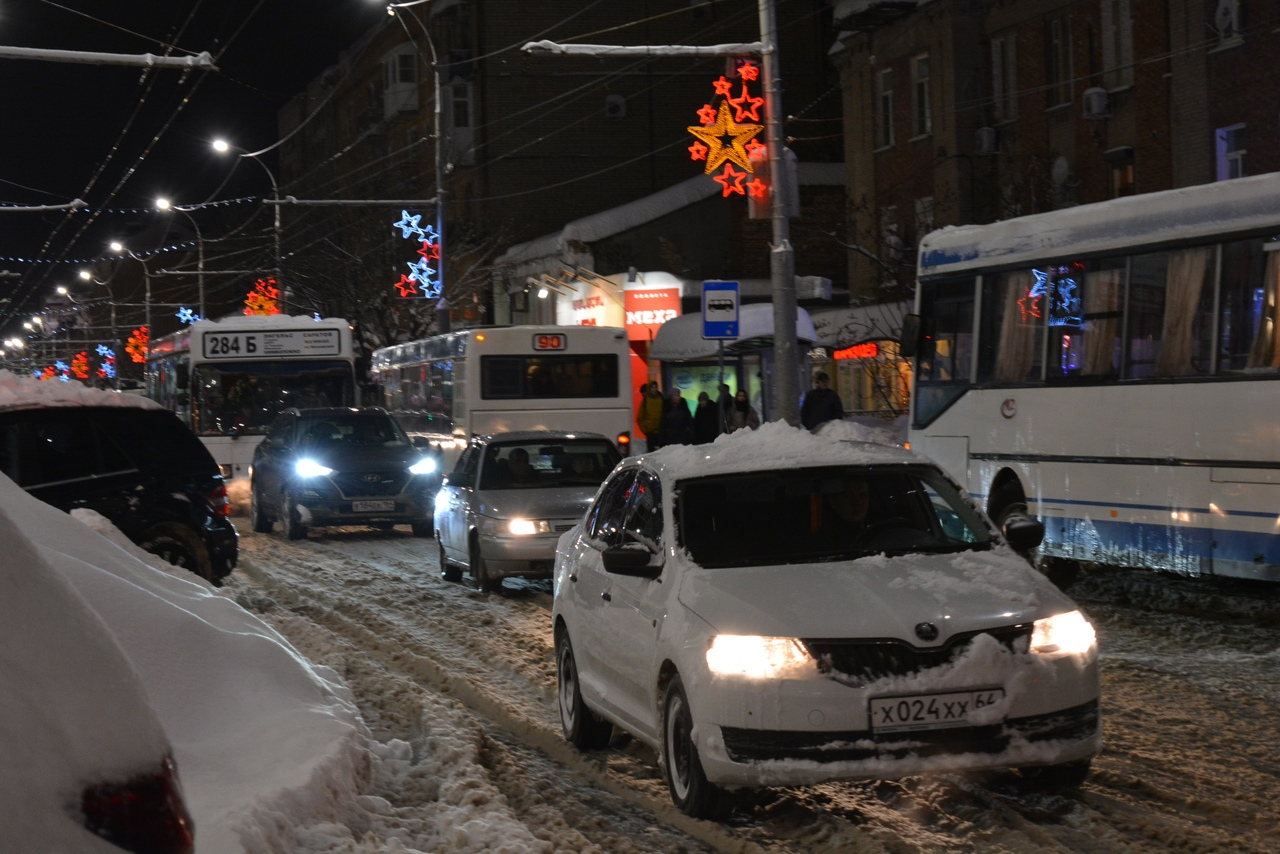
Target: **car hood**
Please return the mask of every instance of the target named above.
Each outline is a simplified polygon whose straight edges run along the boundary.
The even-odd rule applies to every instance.
[[[551,519],[578,519],[583,515],[594,497],[597,488],[576,486],[535,489],[487,490],[475,494],[477,512],[481,515],[497,518],[521,517]]]
[[[415,449],[407,447],[393,447],[367,446],[363,447],[321,449],[296,455],[298,459],[310,459],[339,471],[406,469],[425,456]]]
[[[876,637],[913,638],[916,624],[929,621],[940,629],[939,644],[962,632],[1016,624],[1075,609],[1075,605],[1042,575],[1004,547],[989,551],[942,555],[875,556],[843,562],[718,569],[688,568],[681,583],[678,600],[719,632],[784,637],[827,638]]]

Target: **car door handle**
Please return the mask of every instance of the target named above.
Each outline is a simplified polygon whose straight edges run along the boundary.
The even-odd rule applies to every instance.
[[[612,597],[610,592],[606,591],[601,593],[601,599],[607,602],[612,602]]]

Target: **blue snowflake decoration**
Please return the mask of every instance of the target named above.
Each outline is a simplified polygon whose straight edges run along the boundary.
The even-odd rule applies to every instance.
[[[37,379],[41,379],[44,375],[43,371],[39,369],[32,370],[32,376]]]
[[[1068,275],[1068,268],[1060,267],[1042,271],[1033,268],[1032,272],[1036,280],[1028,294],[1031,298],[1049,297],[1049,326],[1078,326],[1082,323],[1081,310],[1081,302],[1078,283]]]
[[[181,307],[175,315],[182,323],[189,325],[195,321],[202,320],[201,316],[188,307]]]
[[[107,345],[103,344],[98,344],[96,350],[98,355],[105,358],[114,358],[115,353],[113,349]]]
[[[64,361],[59,360],[54,363],[55,370],[65,374],[65,373],[69,373],[69,367]]]
[[[424,233],[422,228],[418,225],[421,219],[421,215],[416,215],[410,216],[406,211],[402,210],[401,218],[398,222],[394,223],[394,227],[400,228],[402,232],[402,237],[407,239],[416,236],[420,236]]]
[[[114,362],[104,362],[100,367],[99,371],[105,378],[113,378],[116,376],[116,372]]]

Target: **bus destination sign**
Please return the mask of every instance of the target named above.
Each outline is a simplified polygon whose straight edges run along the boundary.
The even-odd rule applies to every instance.
[[[337,356],[341,352],[339,331],[335,329],[257,331],[204,331],[202,338],[204,357],[209,360],[229,360],[251,358]]]

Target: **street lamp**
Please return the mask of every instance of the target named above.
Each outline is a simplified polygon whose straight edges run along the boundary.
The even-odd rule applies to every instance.
[[[163,211],[173,210],[183,214],[191,224],[196,233],[198,254],[198,266],[197,270],[198,282],[198,313],[201,318],[206,317],[205,304],[205,289],[204,266],[205,257],[202,233],[195,218],[191,216],[190,207],[175,206],[167,198],[158,198],[156,202],[157,208]]]
[[[145,327],[149,336],[152,328],[151,317],[151,275],[144,259],[128,249],[118,241],[113,241],[108,245],[112,251],[126,254],[141,264],[144,273],[145,289],[144,305],[145,309]]]
[[[274,172],[258,157],[262,152],[252,153],[233,145],[223,139],[216,139],[211,144],[212,148],[221,155],[234,150],[240,159],[248,158],[259,164],[268,176],[272,189],[272,204],[274,208],[274,223],[273,227],[275,266],[275,276],[277,284],[284,296],[283,301],[287,307],[288,297],[288,288],[284,287],[282,271],[281,236],[282,231],[281,220],[281,203],[278,184]]]

